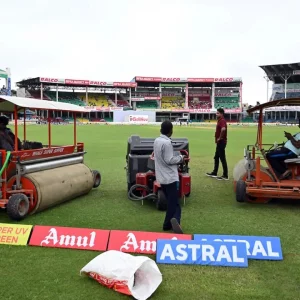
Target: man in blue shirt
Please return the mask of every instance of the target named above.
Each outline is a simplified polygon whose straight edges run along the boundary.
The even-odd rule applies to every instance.
[[[173,130],[173,124],[168,120],[161,123],[161,135],[155,139],[154,144],[154,150],[155,172],[157,182],[161,185],[161,188],[164,193],[167,200],[167,209],[163,226],[163,230],[166,231],[173,229],[174,233],[183,233],[180,225],[181,215],[181,209],[179,201],[179,185],[178,164],[182,163],[184,159],[184,155],[174,155],[174,152],[170,137],[172,136]]]
[[[287,167],[285,163],[284,164],[284,160],[293,158],[297,158],[300,154],[300,133],[295,134],[294,136],[289,133],[284,131],[285,135],[285,136],[288,140],[287,142],[283,144],[280,148],[273,150],[266,154],[266,157],[271,165],[274,171],[279,178],[280,180],[288,178],[291,174],[291,171],[287,169]]]

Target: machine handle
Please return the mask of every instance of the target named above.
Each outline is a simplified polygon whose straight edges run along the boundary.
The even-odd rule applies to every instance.
[[[187,161],[190,161],[189,152],[188,154],[187,150],[179,150],[179,151],[182,155],[186,155],[186,158],[183,160]]]

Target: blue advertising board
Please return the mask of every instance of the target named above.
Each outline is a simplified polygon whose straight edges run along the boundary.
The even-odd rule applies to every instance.
[[[221,242],[221,244],[225,243],[241,243],[246,245],[248,259],[265,260],[283,260],[280,238],[278,237],[251,236],[222,235],[194,234],[194,240],[201,242]]]
[[[156,251],[156,262],[162,264],[177,264],[200,265],[235,267],[248,267],[248,260],[246,247],[245,243],[236,243],[218,242],[210,241],[204,242],[197,240],[157,240]]]

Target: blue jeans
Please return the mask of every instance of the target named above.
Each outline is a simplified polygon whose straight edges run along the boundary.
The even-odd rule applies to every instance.
[[[181,207],[179,201],[179,182],[174,182],[166,185],[162,184],[161,185],[162,191],[163,191],[167,200],[167,209],[164,222],[163,225],[163,229],[166,230],[172,229],[172,226],[170,220],[175,217],[180,225],[181,215]]]
[[[278,149],[272,150],[268,153],[267,152],[266,157],[273,169],[277,176],[278,176],[282,175],[286,170],[287,172],[287,168],[284,162],[285,159],[297,158],[297,155],[290,150],[284,147]]]

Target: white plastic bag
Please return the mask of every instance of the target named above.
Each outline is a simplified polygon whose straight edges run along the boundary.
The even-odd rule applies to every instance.
[[[99,255],[89,262],[86,266],[81,269],[80,274],[83,273],[99,282],[99,283],[120,293],[133,296],[135,299],[144,300],[149,298],[155,291],[162,282],[162,275],[155,261],[147,257],[141,256],[134,256],[120,251],[110,250]]]

